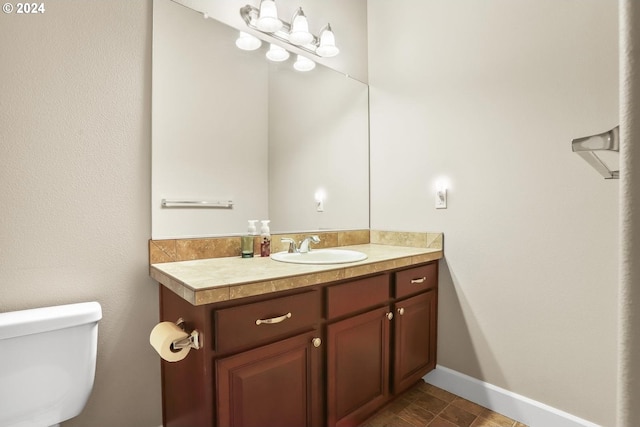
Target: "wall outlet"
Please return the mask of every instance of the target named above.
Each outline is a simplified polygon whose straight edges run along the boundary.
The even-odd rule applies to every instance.
[[[446,209],[447,207],[447,190],[445,189],[440,189],[442,190],[437,190],[435,196],[435,208],[438,209]]]

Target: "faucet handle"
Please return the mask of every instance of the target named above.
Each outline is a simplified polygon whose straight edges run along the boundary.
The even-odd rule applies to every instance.
[[[288,253],[297,253],[298,251],[295,240],[291,238],[282,238],[281,241],[283,243],[288,243],[289,245],[288,249]]]

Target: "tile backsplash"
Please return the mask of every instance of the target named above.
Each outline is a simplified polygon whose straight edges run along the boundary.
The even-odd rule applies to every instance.
[[[405,232],[390,231],[370,230],[370,243],[375,244],[380,244],[396,246],[423,247],[434,249],[443,249],[444,239],[443,233]]]
[[[283,238],[288,237],[298,241],[311,234],[317,234],[322,241],[313,247],[322,248],[345,246],[371,243],[397,246],[424,247],[435,249],[443,249],[443,233],[400,232],[371,230],[349,230],[345,231],[312,232],[293,234],[272,234],[271,249],[272,253],[287,250],[287,244],[279,241]],[[240,236],[224,237],[156,240],[149,240],[149,263],[153,264],[211,258],[239,256],[240,252]],[[260,237],[256,236],[254,240],[254,253],[259,257],[260,243]]]

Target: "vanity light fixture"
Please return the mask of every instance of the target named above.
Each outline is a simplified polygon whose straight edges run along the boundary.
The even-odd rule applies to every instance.
[[[251,51],[255,50],[261,47],[262,43],[260,39],[252,35],[242,31],[241,30],[238,38],[235,43],[237,47],[242,50]]]
[[[308,22],[306,17],[301,7],[299,7],[294,14],[292,20],[291,28],[289,34],[289,39],[290,43],[297,45],[305,45],[313,41],[314,37],[309,31]]]
[[[266,53],[266,57],[270,60],[275,62],[279,62],[287,60],[290,56],[289,52],[280,46],[275,44],[270,44],[270,48]]]
[[[307,18],[301,8],[297,9],[293,16],[291,24],[287,22],[277,19],[277,12],[275,12],[275,2],[272,0],[261,0],[259,9],[251,5],[246,5],[240,9],[240,14],[248,27],[252,29],[263,33],[280,41],[319,57],[331,57],[337,55],[339,51],[335,44],[335,36],[329,24],[323,28],[319,37],[310,32]],[[275,18],[281,25],[280,27],[263,25],[261,21],[263,17]]]
[[[274,0],[261,0],[257,18],[256,21],[256,26],[259,30],[264,32],[271,33],[277,31],[281,29],[283,25],[282,21],[278,20],[277,8]]]
[[[339,48],[336,47],[335,42],[335,37],[330,25],[331,24],[327,24],[321,31],[319,45],[316,50],[317,54],[323,57],[331,57],[336,56],[339,52]]]

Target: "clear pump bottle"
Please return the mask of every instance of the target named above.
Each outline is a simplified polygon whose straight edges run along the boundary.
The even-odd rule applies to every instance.
[[[257,235],[256,224],[258,220],[248,220],[248,234],[241,237],[241,258],[250,258],[254,256],[254,240]]]

